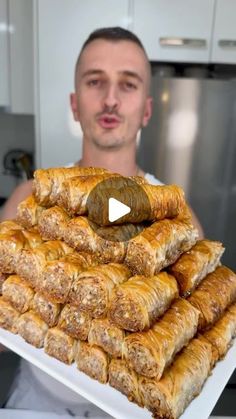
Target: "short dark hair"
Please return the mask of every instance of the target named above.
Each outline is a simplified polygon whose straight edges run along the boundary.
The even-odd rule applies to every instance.
[[[93,31],[88,37],[83,44],[80,52],[76,62],[75,71],[75,85],[76,83],[76,78],[78,67],[82,53],[87,46],[88,45],[95,40],[101,39],[114,42],[125,41],[130,41],[134,43],[139,46],[142,50],[147,60],[147,63],[149,63],[148,57],[144,47],[142,43],[138,37],[134,33],[129,30],[125,29],[121,27],[106,27],[104,28],[100,28]],[[151,77],[151,68],[148,64],[149,69],[149,73]]]

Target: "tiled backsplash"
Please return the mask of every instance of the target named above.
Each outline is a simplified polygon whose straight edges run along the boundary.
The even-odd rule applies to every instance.
[[[27,151],[25,152],[34,153],[35,144],[34,137],[35,139],[34,126],[34,117],[31,115],[17,115],[0,112],[0,196],[5,198],[9,196],[13,190],[19,183],[23,181],[23,178],[16,178],[14,175],[4,174],[3,160],[6,153],[14,149],[21,149]]]

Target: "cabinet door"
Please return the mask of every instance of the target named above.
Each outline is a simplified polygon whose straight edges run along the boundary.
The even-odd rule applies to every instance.
[[[37,129],[37,165],[45,167],[65,164],[79,160],[81,155],[81,133],[76,134],[75,126],[79,128],[79,124],[74,123],[71,114],[69,100],[69,95],[74,89],[74,66],[83,43],[90,33],[97,28],[107,26],[118,26],[128,27],[128,0],[100,0],[96,2],[92,0],[72,0],[68,1],[62,0],[37,0],[38,42],[38,76],[36,89],[39,93],[37,97],[36,123]]]
[[[210,53],[210,42],[213,18],[214,0],[150,0],[146,1],[140,0],[134,0],[134,20],[133,25],[134,31],[141,39],[147,51],[150,60],[157,61],[196,62],[208,62]]]
[[[216,11],[214,28],[213,35],[213,45],[211,57],[211,61],[215,63],[223,63],[236,64],[236,0],[216,0]]]
[[[34,110],[33,101],[33,25],[33,7],[32,0],[8,0],[9,6],[10,40],[10,83],[11,87],[10,92],[10,108],[12,113],[27,114],[33,114]]]
[[[9,71],[9,67],[8,44],[8,17],[7,0],[0,0],[0,105],[5,107],[9,106],[9,77],[8,79]]]

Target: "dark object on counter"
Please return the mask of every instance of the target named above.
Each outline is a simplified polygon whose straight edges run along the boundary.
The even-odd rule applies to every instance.
[[[13,176],[22,178],[25,177],[30,180],[33,176],[33,158],[32,154],[23,150],[19,149],[13,149],[9,151],[4,155],[3,160],[4,174],[13,175]]]

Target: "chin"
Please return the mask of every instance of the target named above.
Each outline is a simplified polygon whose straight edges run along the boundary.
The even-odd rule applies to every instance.
[[[105,139],[106,140],[95,139],[93,142],[96,146],[97,147],[104,150],[114,150],[122,148],[125,143],[123,140],[117,139],[111,139],[113,140]]]

